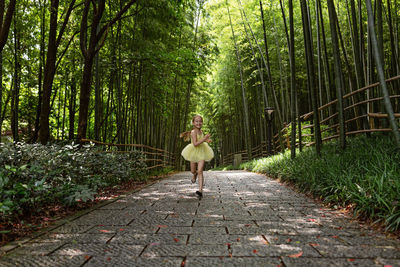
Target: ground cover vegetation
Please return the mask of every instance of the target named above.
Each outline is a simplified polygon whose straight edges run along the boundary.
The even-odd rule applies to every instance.
[[[33,218],[43,216],[49,218],[57,217],[61,212],[49,212],[49,208],[59,208],[65,207],[72,209],[80,208],[80,203],[94,203],[97,198],[110,188],[129,182],[144,182],[149,178],[144,154],[138,150],[127,153],[105,153],[100,149],[89,144],[82,147],[78,144],[67,144],[61,145],[55,144],[44,146],[40,144],[10,143],[0,145],[0,159],[2,168],[0,170],[0,234],[7,236],[17,235],[12,229],[15,224],[26,230],[27,226]],[[3,237],[4,240],[10,239]]]
[[[375,134],[370,137],[360,136],[349,140],[348,147],[345,151],[338,150],[338,141],[333,141],[324,145],[321,151],[322,157],[318,156],[314,147],[305,148],[295,159],[291,159],[290,151],[266,158],[256,159],[242,164],[238,168],[266,174],[270,176],[295,185],[301,192],[308,193],[337,208],[348,208],[357,217],[371,221],[385,226],[387,230],[395,232],[400,230],[400,155],[396,149],[393,138],[380,134]],[[232,165],[229,169],[234,169]]]

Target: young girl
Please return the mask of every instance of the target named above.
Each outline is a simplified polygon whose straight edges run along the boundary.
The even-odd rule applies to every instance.
[[[203,172],[205,161],[210,161],[214,156],[214,152],[207,143],[211,143],[210,134],[204,135],[201,129],[203,122],[203,118],[199,115],[195,115],[192,119],[193,128],[192,131],[185,132],[180,135],[180,137],[184,137],[184,140],[187,141],[191,138],[191,144],[188,145],[183,149],[181,154],[184,158],[186,160],[190,161],[191,172],[193,175],[192,179],[192,183],[195,183],[198,175],[199,179],[199,191],[196,191],[196,194],[202,198],[202,194],[204,182]],[[197,173],[196,170],[196,164],[197,166]]]

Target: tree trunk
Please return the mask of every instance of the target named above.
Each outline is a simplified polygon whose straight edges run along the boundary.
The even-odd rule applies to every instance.
[[[296,79],[295,58],[295,50],[294,39],[295,41],[294,34],[295,36],[294,27],[293,4],[292,0],[289,0],[289,5],[290,35],[289,57],[290,61],[291,79],[291,158],[294,159],[296,155]]]
[[[18,126],[19,120],[19,100],[20,80],[20,76],[19,78],[20,71],[19,54],[18,54],[20,50],[20,42],[17,28],[16,24],[17,22],[18,21],[14,20],[14,85],[12,97],[11,108],[11,128],[14,142],[19,142],[19,124]]]
[[[237,45],[234,32],[233,25],[231,19],[229,8],[228,0],[226,0],[226,4],[231,27],[232,35],[235,47],[237,60],[238,61],[238,65],[241,81],[241,86],[243,105],[245,128],[244,130],[245,140],[245,144],[247,151],[249,161],[252,157],[251,148],[252,148],[251,143],[250,129],[249,122],[248,105],[247,102],[246,91],[244,87],[243,76],[241,64],[241,57],[239,48]]]
[[[65,30],[70,16],[74,6],[75,0],[71,1],[62,25],[59,32],[57,37],[58,18],[58,14],[59,0],[51,0],[50,11],[50,25],[48,41],[46,61],[44,72],[43,89],[43,95],[42,102],[39,125],[39,140],[42,144],[46,144],[48,142],[50,135],[49,123],[49,119],[51,108],[51,98],[53,82],[56,70],[57,50],[61,42],[62,36]]]
[[[387,88],[383,67],[383,57],[384,56],[380,55],[381,50],[379,48],[377,37],[375,32],[374,21],[371,3],[371,0],[366,0],[367,11],[368,15],[368,25],[369,31],[371,35],[371,39],[373,54],[377,68],[378,75],[382,92],[384,99],[384,104],[389,117],[389,120],[395,140],[398,149],[400,149],[400,135],[399,128],[397,124],[396,117],[395,119],[393,108],[390,101],[390,97]]]
[[[73,140],[74,138],[74,132],[75,118],[76,98],[76,86],[75,82],[74,73],[72,73],[72,78],[70,88],[71,88],[71,92],[69,106],[69,131],[68,136],[69,140]],[[75,62],[74,58],[71,62]]]
[[[322,64],[323,62],[324,71],[326,95],[326,100],[328,103],[331,102],[331,90],[330,92],[331,84],[331,75],[329,65],[329,56],[328,56],[326,40],[325,29],[323,17],[322,13],[322,9],[320,0],[316,0],[316,4],[318,5],[319,15],[321,30],[323,45],[323,59]],[[328,109],[328,116],[332,115],[333,114],[331,106]]]
[[[102,120],[102,112],[103,112],[101,96],[102,94],[100,84],[100,74],[99,57],[99,53],[97,53],[95,57],[95,103],[94,107],[95,111],[94,126],[94,139],[96,140],[100,140],[100,123]],[[96,34],[98,34],[100,29],[100,25],[98,25],[97,28]]]
[[[39,68],[38,73],[39,71],[38,80],[38,96],[36,112],[36,117],[35,121],[34,132],[31,141],[32,143],[37,142],[40,125],[40,119],[42,100],[43,71],[43,67],[45,60],[45,32],[46,14],[46,10],[45,6],[47,1],[43,1],[43,5],[39,5],[42,10],[40,26],[40,50],[39,55],[40,53],[39,64]],[[38,2],[41,3],[41,1]]]
[[[311,30],[309,27],[309,19],[307,7],[305,0],[301,0],[302,13],[304,29],[306,57],[308,77],[309,86],[313,112],[314,112],[313,116],[314,124],[314,132],[316,148],[317,155],[320,156],[321,154],[321,136],[319,115],[317,101],[318,97],[317,96],[317,92],[315,84],[315,81],[313,53],[312,45]]]
[[[49,121],[50,109],[51,93],[53,81],[55,73],[55,69],[57,49],[56,43],[57,33],[57,23],[59,0],[51,0],[50,13],[50,27],[48,41],[46,61],[44,72],[43,91],[42,102],[39,126],[40,124],[39,135],[39,139],[41,143],[45,145],[48,141],[50,136]]]
[[[345,124],[344,115],[343,96],[342,98],[344,85],[343,78],[342,69],[340,59],[340,55],[339,44],[336,26],[337,25],[336,21],[335,8],[332,0],[327,0],[330,23],[332,41],[334,61],[335,72],[336,92],[338,101],[338,105],[337,110],[338,108],[339,128],[339,135],[340,145],[341,149],[345,149],[346,145]]]
[[[268,46],[266,32],[264,16],[262,4],[262,1],[260,0],[260,6],[262,19],[263,27],[263,32],[264,42],[266,57],[267,64],[266,66],[267,70],[267,74],[269,81],[270,89],[275,101],[275,105],[276,111],[278,115],[280,125],[283,121],[282,114],[279,103],[277,99],[275,90],[273,84],[270,63]]]

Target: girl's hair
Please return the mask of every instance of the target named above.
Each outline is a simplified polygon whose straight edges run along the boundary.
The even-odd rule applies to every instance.
[[[183,138],[185,142],[186,141],[189,141],[190,139],[191,130],[189,131],[187,131],[180,134],[180,138]],[[203,119],[201,115],[197,115],[193,116],[192,120],[192,124],[197,117],[201,118],[202,122],[203,120]]]

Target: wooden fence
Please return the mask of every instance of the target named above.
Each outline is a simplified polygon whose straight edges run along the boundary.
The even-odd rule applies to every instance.
[[[122,144],[104,143],[99,141],[88,139],[83,139],[80,141],[88,143],[90,142],[104,147],[104,153],[129,153],[136,150],[140,150],[146,156],[145,160],[148,170],[156,168],[160,168],[170,166],[175,166],[175,156],[171,153],[165,150],[145,145],[139,144]]]
[[[343,96],[344,102],[350,103],[344,108],[345,114],[345,120],[346,136],[375,132],[389,132],[393,129],[383,126],[382,120],[388,117],[384,108],[380,103],[384,97],[379,97],[371,98],[357,102],[357,99],[364,99],[366,94],[370,94],[370,90],[378,87],[381,83],[375,83],[354,91]],[[338,111],[328,116],[324,117],[320,120],[321,128],[321,134],[323,134],[322,143],[330,140],[339,138],[339,134]],[[273,154],[282,151],[290,147],[291,139],[289,131],[290,127],[290,123],[281,128],[272,138],[273,150]],[[313,140],[313,134],[304,134],[304,130],[314,128],[313,121],[313,112],[309,112],[300,116],[301,122],[310,121],[309,125],[302,125],[301,138],[303,140],[308,137],[309,141],[302,141],[301,145],[306,146],[310,146],[316,144]],[[396,108],[394,112],[399,112],[400,106],[400,75],[385,80],[389,86],[392,86],[394,94],[389,97]],[[242,154],[242,161],[246,161],[248,157],[247,150],[243,150],[225,155],[222,161],[224,165],[233,164],[233,159],[235,154]],[[264,142],[252,149],[252,158],[267,157],[267,149]],[[339,101],[336,99],[318,108],[319,114],[328,114],[328,109],[335,109],[335,104]],[[368,123],[368,127],[363,129],[362,125],[365,118]],[[370,111],[372,105],[380,111]],[[395,117],[400,119],[400,113],[396,113]],[[363,108],[367,112],[364,114],[360,113]],[[298,130],[296,132],[296,138],[299,139]],[[297,139],[296,146],[300,145]]]

